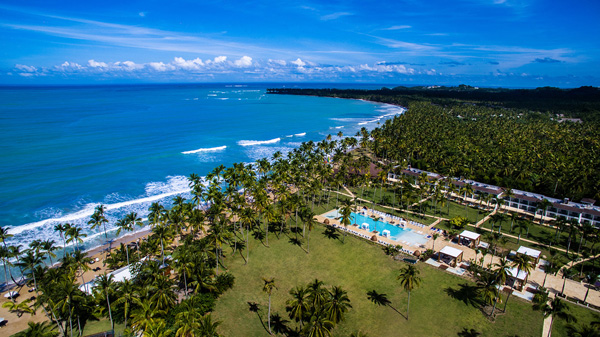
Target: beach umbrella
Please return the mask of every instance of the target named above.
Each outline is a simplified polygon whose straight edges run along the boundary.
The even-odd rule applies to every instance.
[[[12,299],[12,298],[17,296],[20,294],[16,291],[11,291],[7,293],[4,296],[5,298]]]

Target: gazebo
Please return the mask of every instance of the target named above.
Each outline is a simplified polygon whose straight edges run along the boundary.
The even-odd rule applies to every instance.
[[[473,247],[477,247],[479,244],[481,235],[471,231],[465,230],[463,232],[459,234],[458,239],[459,244],[460,244],[473,248]]]
[[[456,267],[457,263],[462,261],[463,257],[463,251],[449,246],[444,246],[440,251],[438,255],[438,262],[441,261],[450,265],[453,267]]]
[[[506,284],[520,291],[522,290],[524,285],[527,283],[528,277],[528,273],[522,270],[517,270],[517,266],[507,270],[508,276],[508,280],[507,278]],[[517,271],[518,271],[518,275],[517,276]]]
[[[521,245],[517,251],[517,254],[525,255],[530,257],[534,261],[535,261],[536,266],[539,262],[540,256],[541,256],[541,252],[537,250],[529,248]]]

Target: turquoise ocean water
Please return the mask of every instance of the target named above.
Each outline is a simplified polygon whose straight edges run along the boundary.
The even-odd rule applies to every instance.
[[[102,230],[91,231],[86,223],[97,204],[102,203],[107,206],[111,230],[115,220],[133,211],[145,218],[150,203],[161,200],[166,206],[175,195],[189,196],[186,177],[193,172],[203,176],[219,164],[229,166],[235,162],[252,162],[278,151],[286,153],[308,140],[318,141],[330,134],[334,135],[341,131],[346,135],[354,135],[361,127],[374,128],[379,123],[403,111],[398,107],[355,100],[293,96],[269,95],[265,93],[267,87],[280,87],[284,85],[135,85],[121,86],[0,88],[0,226],[11,226],[10,232],[15,235],[6,243],[26,245],[34,239],[54,239],[59,244],[63,242],[53,230],[54,224],[67,222],[82,225],[88,235],[85,246],[89,248],[103,241]]]

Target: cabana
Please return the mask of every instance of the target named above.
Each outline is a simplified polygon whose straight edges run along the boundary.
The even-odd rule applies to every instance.
[[[457,263],[462,261],[463,255],[463,251],[449,246],[445,246],[440,251],[438,255],[438,262],[441,261],[450,265],[453,267],[456,267]]]
[[[528,277],[528,273],[522,270],[517,270],[517,266],[512,268],[507,270],[508,277],[506,283],[508,285],[511,287],[515,288],[516,290],[520,291],[524,288],[522,287],[527,283]],[[517,276],[517,271],[518,271],[518,275]]]
[[[539,263],[540,255],[541,257],[541,252],[537,250],[529,248],[524,246],[520,246],[517,252],[517,254],[525,255],[530,257],[534,261],[536,265]]]
[[[479,244],[481,235],[467,230],[464,230],[463,232],[459,234],[458,239],[459,244],[460,244],[473,248],[473,247],[477,247]]]

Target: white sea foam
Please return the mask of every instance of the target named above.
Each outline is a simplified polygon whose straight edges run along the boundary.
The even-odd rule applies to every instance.
[[[84,247],[89,248],[102,244],[101,235],[104,235],[104,228],[92,230],[88,222],[96,207],[99,203],[86,203],[80,210],[62,215],[62,212],[55,212],[56,216],[12,228],[8,231],[15,236],[7,240],[7,244],[26,246],[32,241],[37,239],[44,240],[48,239],[55,240],[58,245],[63,243],[58,233],[54,229],[54,225],[61,223],[72,223],[82,228],[84,233],[88,235],[84,240]],[[182,176],[168,176],[166,182],[153,182],[146,184],[145,195],[135,198],[128,198],[112,193],[105,200],[124,200],[117,202],[109,203],[103,202],[106,208],[106,216],[109,222],[106,226],[107,232],[112,232],[116,230],[115,221],[133,211],[143,218],[147,216],[149,207],[152,202],[159,201],[166,206],[170,205],[170,198],[176,195],[182,195],[189,198],[189,189],[187,177]]]
[[[294,136],[299,137],[301,137],[306,136],[306,132],[304,132],[302,133],[294,134]]]
[[[276,138],[274,139],[262,141],[252,140],[242,140],[237,142],[238,145],[243,146],[251,146],[267,144],[273,144],[278,142],[282,139],[280,138]]]
[[[206,148],[202,148],[195,150],[180,152],[183,154],[191,154],[203,152],[215,152],[224,150],[228,147],[226,146],[219,146],[221,147]]]
[[[337,129],[341,129],[345,127],[343,126],[337,126],[333,128]]]

